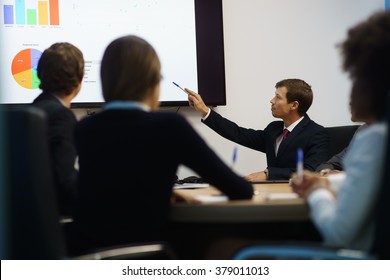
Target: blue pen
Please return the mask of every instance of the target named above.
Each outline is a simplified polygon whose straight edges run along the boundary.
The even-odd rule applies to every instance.
[[[237,160],[238,147],[236,146],[234,146],[232,160],[232,167],[234,167]]]
[[[297,167],[296,165],[297,173],[297,180],[299,183],[303,181],[303,150],[300,148],[298,148],[297,151]]]
[[[179,88],[188,95],[188,93],[180,86],[176,83],[174,82],[172,82],[173,84]]]

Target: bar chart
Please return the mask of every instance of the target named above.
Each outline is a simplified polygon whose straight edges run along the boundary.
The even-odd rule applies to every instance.
[[[26,5],[26,0],[16,0],[11,4],[3,4],[3,17],[4,21],[3,24],[8,25],[50,25],[57,26],[60,24],[59,5],[59,0],[39,0],[34,2],[35,7],[31,7]]]

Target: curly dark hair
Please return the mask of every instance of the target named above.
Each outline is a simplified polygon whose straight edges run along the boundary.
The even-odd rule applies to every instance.
[[[370,104],[367,104],[367,109],[372,115],[378,119],[383,118],[385,111],[386,98],[390,88],[390,11],[382,11],[371,15],[368,19],[349,29],[346,40],[339,45],[343,60],[343,68],[350,76],[354,84],[358,83],[364,85],[365,93]]]

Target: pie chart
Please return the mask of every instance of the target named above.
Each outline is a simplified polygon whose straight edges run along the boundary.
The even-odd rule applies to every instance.
[[[12,62],[11,70],[14,78],[17,83],[21,86],[28,89],[36,89],[39,87],[40,81],[37,75],[37,68],[38,62],[42,54],[42,52],[36,49],[28,48],[30,49],[25,49],[16,54]]]

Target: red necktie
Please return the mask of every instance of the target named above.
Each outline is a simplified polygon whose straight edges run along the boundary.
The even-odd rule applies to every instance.
[[[285,140],[289,132],[290,131],[286,128],[283,130],[282,139],[281,143],[283,143]]]

